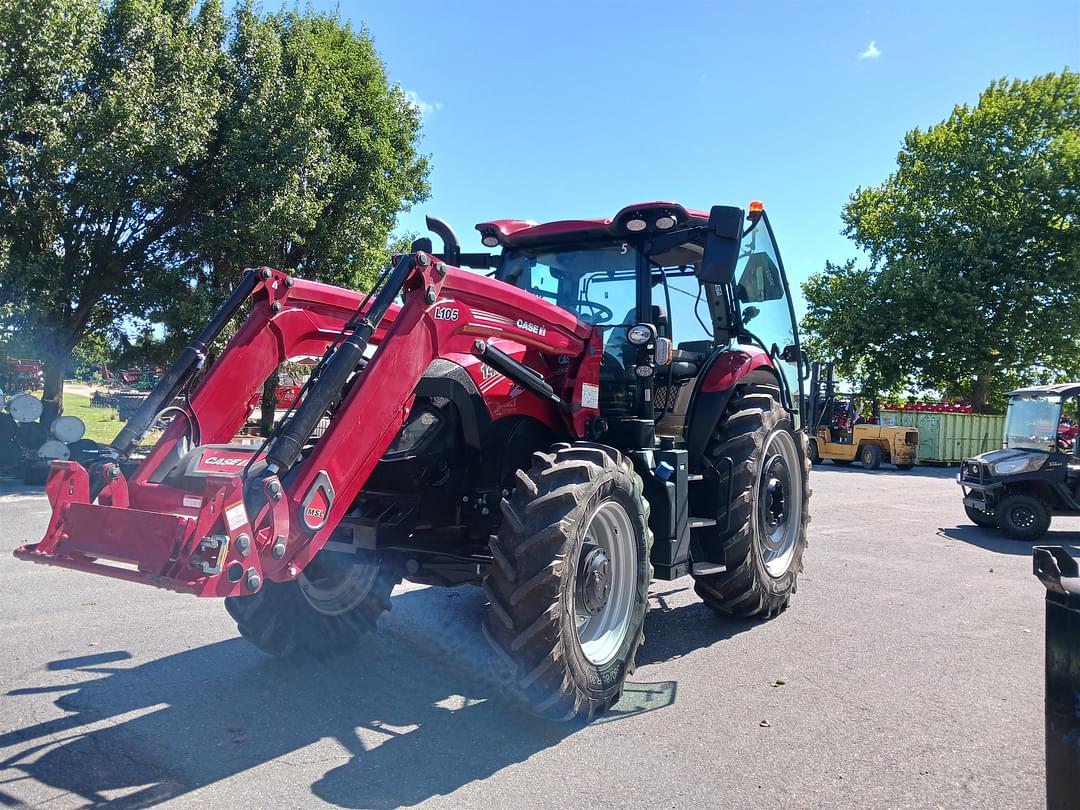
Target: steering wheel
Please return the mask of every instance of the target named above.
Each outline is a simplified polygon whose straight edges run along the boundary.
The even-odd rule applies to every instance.
[[[590,309],[595,314],[590,317],[590,321],[593,325],[597,325],[607,323],[614,319],[614,312],[602,304],[584,299],[576,299],[571,305],[579,310],[583,307]]]

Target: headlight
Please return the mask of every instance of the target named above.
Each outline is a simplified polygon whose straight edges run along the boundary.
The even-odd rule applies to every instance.
[[[643,345],[651,341],[655,336],[655,328],[650,324],[639,323],[628,328],[627,333],[627,340],[634,345]]]
[[[385,456],[392,456],[410,453],[420,446],[427,438],[433,434],[441,422],[440,416],[435,412],[425,408],[414,410],[411,416],[387,451]]]
[[[1050,456],[1042,454],[1032,453],[1023,456],[1004,460],[990,466],[993,475],[1011,475],[1035,471],[1041,468]]]

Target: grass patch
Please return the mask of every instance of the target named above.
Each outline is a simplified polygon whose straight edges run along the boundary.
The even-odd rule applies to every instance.
[[[63,400],[64,404],[63,409],[64,414],[75,416],[82,420],[86,426],[85,438],[91,439],[103,444],[107,444],[113,440],[123,425],[119,419],[118,412],[112,408],[90,407],[90,398],[82,395],[65,392]]]
[[[92,440],[107,446],[116,436],[124,424],[119,418],[118,409],[107,407],[91,407],[91,398],[84,395],[69,392],[65,390],[63,397],[63,414],[75,416],[82,420],[86,427],[84,438]],[[161,430],[149,430],[139,444],[139,448],[147,448],[156,443],[162,432]],[[40,399],[43,392],[37,391],[31,394]]]

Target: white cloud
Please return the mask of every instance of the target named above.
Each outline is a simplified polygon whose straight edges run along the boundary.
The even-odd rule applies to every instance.
[[[858,60],[873,59],[878,59],[883,53],[876,46],[876,42],[872,40],[864,51],[858,55]]]
[[[420,112],[421,116],[428,116],[442,109],[443,105],[441,102],[428,102],[424,100],[414,91],[407,89],[404,93],[407,100],[411,104]]]

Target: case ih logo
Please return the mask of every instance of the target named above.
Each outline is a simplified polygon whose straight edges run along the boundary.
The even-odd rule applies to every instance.
[[[199,460],[196,470],[204,472],[223,474],[234,474],[240,471],[247,463],[250,458],[248,454],[225,455],[220,453],[216,454],[208,453]]]
[[[246,462],[246,458],[240,457],[224,457],[210,456],[203,459],[203,464],[214,466],[222,466],[235,467],[244,465]]]
[[[544,326],[531,323],[522,319],[516,321],[517,327],[526,331],[528,331],[539,336],[546,336],[546,329]]]

